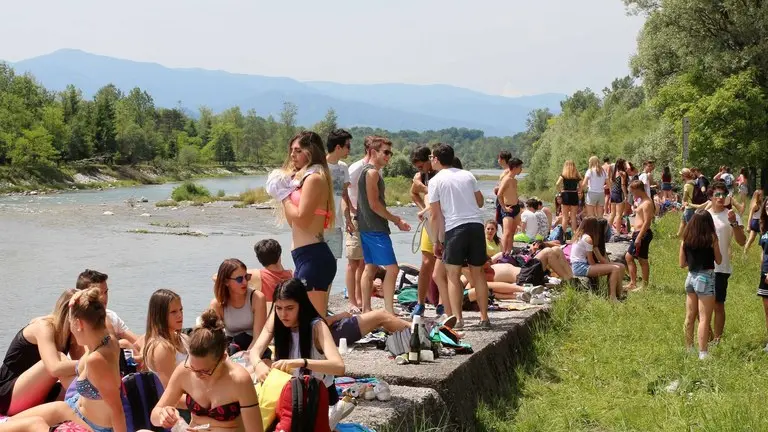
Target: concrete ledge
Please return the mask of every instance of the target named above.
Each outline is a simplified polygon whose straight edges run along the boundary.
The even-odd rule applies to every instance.
[[[444,424],[446,409],[445,404],[436,390],[428,388],[420,388],[391,385],[392,399],[386,402],[361,400],[355,410],[342,422],[351,422],[363,424],[378,431],[412,431],[426,426],[427,428]]]

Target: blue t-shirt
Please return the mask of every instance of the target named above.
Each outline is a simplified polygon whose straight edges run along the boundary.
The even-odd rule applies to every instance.
[[[763,258],[761,270],[764,273],[768,273],[768,231],[762,234],[760,238],[759,243],[763,250]]]

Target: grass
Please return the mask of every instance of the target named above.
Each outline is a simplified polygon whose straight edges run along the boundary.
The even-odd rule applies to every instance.
[[[149,225],[152,226],[170,228],[187,228],[191,225],[187,222],[168,221],[170,222],[150,222]]]
[[[250,189],[240,194],[239,199],[243,205],[257,204],[266,202],[272,199],[270,195],[266,191],[262,186],[258,188]]]
[[[715,431],[768,430],[768,417],[764,413],[765,390],[768,386],[768,355],[761,351],[767,338],[761,301],[755,296],[761,252],[755,247],[745,259],[735,243],[733,257],[734,272],[730,280],[727,308],[728,317],[722,343],[710,349],[711,358],[704,362],[684,350],[683,325],[685,305],[683,285],[686,271],[677,266],[678,240],[668,238],[677,228],[678,215],[672,214],[659,221],[654,228],[655,237],[651,247],[651,288],[632,294],[621,304],[609,304],[604,292],[598,294],[569,290],[555,305],[546,329],[537,333],[530,361],[511,371],[515,385],[506,399],[482,404],[476,412],[480,430],[506,431],[627,430],[692,430]],[[668,392],[664,389],[672,380],[680,380],[680,386],[675,392]]]
[[[412,179],[400,176],[395,177],[384,177],[385,187],[385,201],[387,206],[399,206],[408,204],[412,201],[410,193],[410,189],[412,184]]]
[[[178,202],[177,202],[173,200],[165,200],[163,201],[159,201],[155,203],[156,208],[157,207],[174,207],[178,206]]]

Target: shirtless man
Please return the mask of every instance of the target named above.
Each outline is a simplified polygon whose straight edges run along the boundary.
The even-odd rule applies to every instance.
[[[653,238],[653,234],[650,227],[655,215],[655,207],[653,202],[646,192],[644,183],[639,180],[635,180],[630,183],[629,189],[631,193],[639,202],[635,210],[634,227],[634,233],[625,257],[630,278],[630,283],[624,288],[631,291],[636,291],[638,288],[636,283],[637,277],[637,268],[634,260],[637,259],[642,270],[643,283],[643,287],[647,287],[649,282],[649,264],[648,259],[649,245]]]
[[[508,161],[513,157],[510,152],[502,149],[499,153],[497,162],[502,170],[501,174],[499,176],[499,181],[498,185],[494,189],[494,195],[498,196],[499,191],[501,182],[504,180],[509,173]],[[499,204],[498,197],[495,204],[496,206],[496,214],[497,222],[500,226],[502,223],[500,212],[501,210]]]
[[[512,158],[508,162],[509,173],[503,179],[500,184],[498,192],[499,214],[501,221],[499,222],[502,226],[502,238],[501,240],[502,252],[508,253],[512,250],[514,239],[514,235],[520,222],[521,206],[518,198],[517,179],[514,177],[522,172],[522,166],[523,162],[517,158]]]

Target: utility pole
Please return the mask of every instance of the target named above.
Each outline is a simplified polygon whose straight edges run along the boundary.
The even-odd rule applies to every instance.
[[[690,123],[688,117],[683,117],[682,121],[683,123],[683,140],[682,144],[683,148],[682,159],[682,166],[686,167],[687,162],[689,155],[689,141]]]

